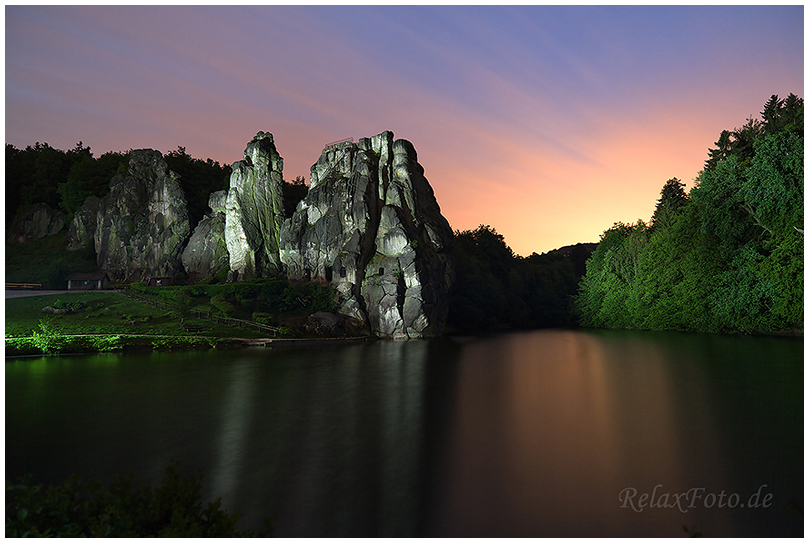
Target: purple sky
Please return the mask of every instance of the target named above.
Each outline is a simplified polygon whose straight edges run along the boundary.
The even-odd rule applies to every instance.
[[[198,7],[6,6],[6,142],[21,148],[39,141],[67,150],[81,140],[97,156],[106,151],[148,147],[167,152],[183,145],[192,156],[230,163],[240,159],[246,143],[260,130],[272,132],[285,163],[285,178],[306,177],[325,143],[343,138],[371,136],[387,129],[413,143],[444,214],[454,229],[470,229],[482,223],[494,226],[518,254],[527,255],[578,242],[593,241],[616,221],[649,220],[664,181],[677,176],[690,186],[721,130],[741,126],[749,116],[757,117],[771,94],[803,96],[803,5],[770,7],[740,6],[661,6],[371,7],[300,6]]]

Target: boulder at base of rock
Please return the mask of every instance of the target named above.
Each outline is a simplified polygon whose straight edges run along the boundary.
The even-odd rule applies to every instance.
[[[54,210],[47,204],[43,202],[39,202],[18,214],[12,223],[7,236],[7,241],[14,243],[21,243],[30,240],[35,240],[56,234],[61,231],[65,224],[64,215],[61,211]]]
[[[100,199],[95,196],[88,196],[81,207],[75,213],[67,235],[67,249],[72,250],[78,250],[93,245],[99,205]]]
[[[309,315],[302,328],[308,333],[320,336],[345,336],[344,318],[335,314],[326,312],[317,312]]]
[[[272,134],[260,131],[253,140],[247,144],[244,154],[244,160],[233,163],[226,203],[225,220],[225,239],[229,256],[231,276],[240,278],[266,277],[280,272],[279,249],[279,233],[284,214],[282,188],[283,161],[276,150]]]
[[[132,281],[145,279],[150,276],[170,276],[181,270],[180,255],[190,233],[186,199],[178,181],[178,174],[169,170],[160,151],[144,149],[131,151],[128,172],[124,175],[117,175],[110,182],[111,191],[100,201],[94,238],[98,264],[100,269],[109,271],[111,279]]]
[[[307,197],[300,203],[292,218],[283,222],[280,240],[280,254],[288,278],[295,280],[319,279],[335,287],[340,297],[340,313],[362,320],[371,332],[388,338],[417,338],[441,333],[449,307],[449,291],[453,277],[452,256],[452,230],[443,216],[411,143],[404,140],[393,141],[393,133],[387,131],[373,137],[326,147],[317,163],[311,167],[311,182]]]

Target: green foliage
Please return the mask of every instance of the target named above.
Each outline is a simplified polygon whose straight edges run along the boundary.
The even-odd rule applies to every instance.
[[[222,283],[226,282],[228,277],[229,269],[226,267],[224,267],[218,271],[214,276],[214,278],[217,282]]]
[[[188,275],[184,272],[177,272],[172,278],[172,286],[186,286],[188,282]]]
[[[89,337],[90,342],[95,351],[104,352],[115,351],[123,349],[124,346],[121,335],[112,335],[99,336]]]
[[[182,289],[175,291],[174,303],[177,310],[181,315],[181,316],[186,317],[189,313],[189,311],[194,304],[194,301],[186,289]]]
[[[309,188],[305,185],[304,177],[298,176],[291,182],[284,181],[282,187],[282,193],[285,218],[291,218],[299,202],[305,198]]]
[[[51,354],[60,352],[64,348],[66,343],[62,334],[58,332],[51,319],[45,318],[40,320],[39,325],[40,330],[32,333],[32,344],[44,353]]]
[[[106,153],[95,160],[87,147],[87,153],[83,155],[79,161],[73,163],[68,174],[66,181],[58,184],[58,192],[61,198],[60,206],[67,215],[73,213],[81,207],[87,197],[94,196],[101,198],[108,192],[111,179],[117,174],[120,166],[126,167],[129,159],[128,154],[113,152]]]
[[[223,314],[227,316],[233,316],[235,313],[235,309],[233,305],[225,299],[225,297],[221,295],[216,295],[210,298],[211,305],[217,309]]]
[[[40,283],[45,289],[66,289],[66,277],[72,273],[97,271],[97,267],[94,249],[90,247],[84,250],[70,251],[65,251],[67,231],[63,230],[58,234],[40,239],[6,245],[5,266],[7,282],[19,282]]]
[[[190,537],[254,537],[253,531],[240,531],[237,526],[242,514],[238,512],[230,513],[222,507],[220,498],[203,506],[201,498],[202,473],[195,477],[187,477],[179,474],[177,462],[173,462],[167,469],[161,485],[153,489],[150,484],[137,483],[133,477],[115,478],[108,489],[95,479],[84,483],[79,476],[72,476],[57,486],[31,485],[29,476],[17,484],[6,483],[6,537]],[[264,524],[272,531],[269,518]]]
[[[181,145],[175,150],[166,154],[164,158],[170,169],[180,175],[179,182],[187,199],[190,225],[192,230],[204,215],[209,211],[208,205],[210,193],[227,189],[230,175],[230,166],[222,166],[217,162],[210,159],[204,160],[191,157]]]
[[[685,199],[678,192],[680,181],[668,180],[653,217],[654,228],[647,228],[641,221],[634,226],[617,224],[603,234],[600,244],[587,264],[587,272],[580,285],[577,303],[582,325],[598,327],[622,327],[750,333],[803,329],[803,137],[796,127],[803,121],[803,102],[791,94],[791,113],[785,112],[788,100],[780,101],[774,95],[766,106],[762,123],[751,120],[741,129],[723,132],[710,161]],[[674,194],[677,205],[671,207],[676,213],[659,214]]]
[[[130,288],[135,291],[141,292],[145,292],[147,288],[147,287],[146,283],[142,282],[132,282],[134,283],[130,283]]]
[[[117,293],[92,292],[6,299],[6,355],[40,354],[44,352],[32,344],[33,332],[41,333],[39,323],[43,316],[42,307],[51,305],[60,298],[70,307],[86,306],[95,310],[82,312],[46,316],[46,321],[50,321],[64,344],[60,352],[92,352],[97,351],[89,340],[90,336],[67,336],[72,335],[92,335],[121,336],[122,349],[150,348],[149,342],[142,343],[135,335],[172,335],[180,339],[188,334],[185,328],[179,328],[178,323],[182,316],[129,299]],[[207,348],[207,338],[228,337],[262,337],[262,332],[236,328],[191,317],[185,317],[185,324],[203,326],[206,332],[199,345],[193,345],[184,340],[176,347]],[[29,338],[18,345],[8,339],[17,337]]]
[[[274,322],[273,317],[271,314],[263,312],[253,312],[252,316],[252,320],[258,323],[269,325],[273,325]]]
[[[99,174],[89,147],[84,147],[81,141],[72,149],[66,152],[53,148],[46,143],[37,143],[33,146],[29,146],[21,150],[10,144],[6,144],[6,217],[8,222],[23,208],[37,202],[45,202],[56,210],[61,206],[68,214],[76,210],[89,194],[103,193],[108,190],[109,177],[99,184],[99,175],[104,178],[106,174]]]
[[[657,204],[651,220],[652,227],[666,227],[672,224],[680,210],[685,206],[688,201],[688,196],[684,190],[685,184],[675,177],[667,181],[662,189],[660,198]]]

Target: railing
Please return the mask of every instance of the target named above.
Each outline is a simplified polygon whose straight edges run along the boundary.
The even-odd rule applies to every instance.
[[[224,324],[238,328],[251,328],[267,332],[272,332],[274,336],[276,336],[280,328],[251,321],[228,317],[214,314],[210,311],[206,311],[195,309],[193,309],[189,312],[198,317],[198,318],[211,320],[217,323]]]
[[[41,289],[42,285],[38,283],[6,283],[5,286],[6,289]]]
[[[325,148],[344,143],[352,143],[354,142],[353,137],[348,137],[350,138],[343,138],[345,139],[335,141],[325,144]]]

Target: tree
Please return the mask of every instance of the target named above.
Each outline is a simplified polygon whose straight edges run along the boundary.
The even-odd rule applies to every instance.
[[[653,228],[661,228],[670,225],[674,220],[677,214],[688,201],[688,196],[684,190],[685,184],[676,178],[672,178],[666,182],[661,191],[661,196],[658,201],[654,212],[651,221]]]
[[[179,182],[187,200],[190,226],[192,230],[209,210],[208,204],[210,193],[228,189],[230,173],[230,166],[222,166],[217,162],[210,159],[204,160],[194,158],[186,152],[186,147],[178,146],[176,150],[167,153],[164,157],[169,169],[180,175]]]
[[[236,527],[242,515],[238,512],[230,513],[221,507],[221,498],[204,506],[201,500],[201,473],[196,477],[185,477],[179,473],[177,463],[173,461],[167,469],[161,485],[153,490],[150,484],[139,485],[132,476],[125,478],[115,478],[108,489],[97,480],[83,482],[79,476],[72,476],[57,486],[30,485],[30,476],[17,484],[6,483],[6,537],[209,537],[254,537],[252,530],[241,531]],[[272,522],[267,517],[264,521],[268,533],[272,531]]]
[[[582,324],[589,326],[692,330],[715,332],[766,332],[803,328],[803,101],[793,94],[783,101],[773,94],[763,108],[761,123],[750,118],[742,128],[723,132],[688,196],[679,180],[673,178],[665,184],[651,222],[653,228],[645,232],[643,224],[629,225],[618,223],[604,233],[596,250],[586,264],[587,272],[581,282],[577,302]]]
[[[284,213],[285,218],[291,218],[295,211],[299,202],[305,198],[308,192],[308,188],[303,177],[298,175],[292,182],[283,181],[282,190]]]

